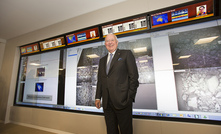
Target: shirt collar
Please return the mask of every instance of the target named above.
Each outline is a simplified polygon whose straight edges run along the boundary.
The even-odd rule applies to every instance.
[[[117,49],[112,53],[113,55],[116,53]],[[111,53],[109,52],[108,52],[109,56]]]

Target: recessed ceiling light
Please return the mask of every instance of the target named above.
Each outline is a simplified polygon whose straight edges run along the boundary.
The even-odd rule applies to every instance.
[[[139,63],[149,62],[148,61],[148,60],[140,60]]]
[[[174,70],[174,72],[186,72],[186,70]]]
[[[179,65],[181,63],[174,63],[173,66]]]
[[[198,40],[195,44],[195,45],[200,44],[204,44],[212,42],[214,40],[220,36],[213,36],[215,37],[202,38]]]
[[[38,66],[42,64],[34,63],[30,63],[30,65]]]
[[[147,47],[142,47],[140,48],[136,48],[132,50],[136,53],[145,52],[147,51]]]
[[[183,59],[188,58],[192,55],[187,55],[183,56],[181,56],[177,59]]]
[[[79,66],[78,69],[82,69],[87,68],[86,66]]]
[[[87,57],[92,58],[96,58],[100,57],[96,54],[90,54],[92,55],[87,55]]]

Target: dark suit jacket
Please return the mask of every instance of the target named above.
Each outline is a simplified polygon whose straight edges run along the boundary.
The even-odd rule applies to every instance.
[[[108,99],[110,99],[116,109],[122,109],[126,107],[126,106],[134,101],[137,90],[138,85],[139,87],[138,77],[138,73],[135,59],[131,51],[129,50],[120,50],[118,48],[112,60],[108,74],[106,74],[106,69],[107,59],[108,55],[107,55],[100,59],[98,73],[98,78],[96,94],[96,99],[102,99],[103,108],[105,109],[107,107]]]

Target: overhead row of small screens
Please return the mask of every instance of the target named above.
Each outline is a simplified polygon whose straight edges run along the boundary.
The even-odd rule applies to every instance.
[[[20,47],[21,53],[21,55],[24,55],[38,52],[43,51],[52,50],[50,49],[55,49],[63,47],[65,47],[67,43],[67,45],[71,45],[79,43],[88,41],[93,40],[99,39],[100,37],[98,29],[98,27],[94,28],[86,30],[79,32],[72,33],[67,35],[50,39],[46,40],[36,43]]]
[[[148,15],[123,21],[105,25],[101,26],[103,37],[103,39],[107,35],[111,33],[113,33],[116,35],[135,32],[145,30],[166,26],[189,21],[205,18],[214,16],[214,2],[213,0],[209,0],[207,1],[206,1],[190,5],[174,9],[156,13],[152,14],[150,14],[150,26],[149,24]],[[69,46],[79,43],[100,39],[99,27],[95,27],[95,28],[84,30],[79,32],[75,32],[62,36],[32,44],[20,47],[21,53],[21,55],[24,55],[37,52],[60,48],[60,47]]]
[[[84,42],[100,39],[99,27],[95,27],[95,28],[84,30],[79,32],[75,32],[68,34],[67,35],[51,39],[28,45],[20,47],[21,51],[21,55],[24,55],[37,52],[60,48],[60,47],[69,46]],[[148,29],[147,21],[147,17],[145,16],[137,18],[128,20],[121,22],[116,23],[108,25],[102,26],[103,37],[110,33],[119,34],[129,33],[142,30]]]

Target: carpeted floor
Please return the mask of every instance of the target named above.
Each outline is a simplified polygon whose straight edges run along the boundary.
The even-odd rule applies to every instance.
[[[2,123],[0,123],[0,134],[56,134],[54,133],[53,133],[37,129],[32,128],[19,125],[10,123],[6,124]]]

